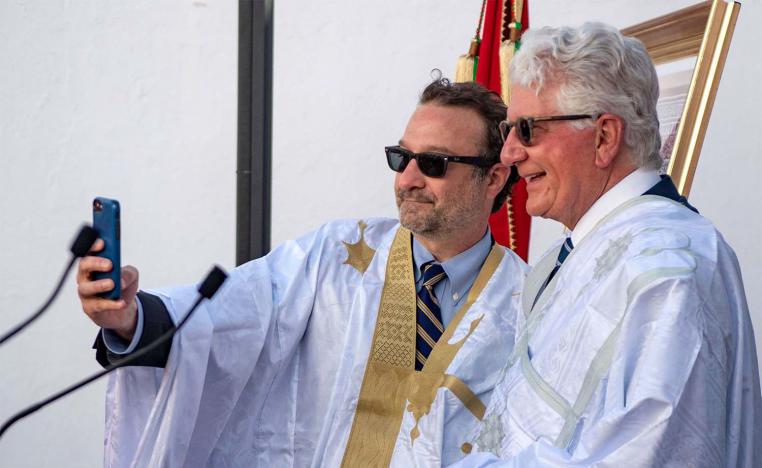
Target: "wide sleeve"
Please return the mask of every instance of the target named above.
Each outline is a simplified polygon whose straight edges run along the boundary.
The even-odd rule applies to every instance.
[[[174,340],[165,369],[123,368],[110,378],[107,391],[105,458],[105,466],[185,466],[189,460],[208,460],[220,435],[229,426],[238,424],[241,415],[255,419],[276,375],[300,339],[308,322],[314,301],[319,269],[325,255],[330,255],[331,228],[325,227],[316,232],[279,246],[266,256],[235,269],[213,300],[203,303]],[[164,302],[174,322],[179,322],[196,298],[195,285],[151,292]],[[241,444],[248,445],[247,431],[240,431]],[[261,374],[254,378],[255,368]]]

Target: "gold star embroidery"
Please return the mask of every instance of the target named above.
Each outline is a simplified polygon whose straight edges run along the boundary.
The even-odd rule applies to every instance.
[[[364,221],[359,221],[358,226],[360,230],[360,240],[356,243],[350,243],[342,241],[348,253],[348,257],[343,263],[351,266],[362,274],[366,271],[376,251],[369,246],[368,246],[364,239],[364,233],[367,225]]]

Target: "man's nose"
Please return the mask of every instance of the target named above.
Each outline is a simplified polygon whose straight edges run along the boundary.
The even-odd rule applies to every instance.
[[[421,188],[425,186],[425,177],[418,168],[417,161],[413,159],[411,159],[403,172],[397,174],[397,179],[396,177],[397,184],[399,189]]]
[[[508,166],[515,165],[527,158],[526,148],[521,143],[515,135],[515,131],[511,131],[505,141],[502,148],[500,157],[502,163],[508,165]]]

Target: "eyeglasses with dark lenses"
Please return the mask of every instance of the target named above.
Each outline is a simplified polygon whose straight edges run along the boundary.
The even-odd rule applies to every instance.
[[[535,117],[519,117],[514,122],[506,121],[500,122],[499,127],[500,132],[503,143],[507,140],[508,136],[512,129],[516,129],[516,136],[523,145],[530,146],[533,144],[534,130],[534,125],[539,122],[562,121],[588,119],[596,118],[596,116],[587,114],[576,114],[572,115],[566,115]]]
[[[419,153],[413,153],[399,146],[390,146],[385,148],[388,165],[395,172],[403,172],[411,160],[416,160],[418,168],[423,174],[429,177],[436,178],[444,177],[447,170],[448,163],[452,162],[456,163],[467,164],[479,167],[490,167],[497,163],[488,160],[485,156],[459,156],[447,155],[429,152]]]

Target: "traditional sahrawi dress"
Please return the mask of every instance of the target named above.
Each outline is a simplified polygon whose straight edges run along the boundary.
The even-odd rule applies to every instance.
[[[753,334],[736,255],[709,221],[681,205],[663,197],[643,196],[631,199],[602,219],[574,248],[535,305],[531,307],[540,286],[554,265],[560,246],[553,248],[529,275],[518,325],[517,345],[491,401],[481,429],[476,431],[474,453],[457,466],[563,467],[570,466],[621,467],[762,467],[762,408]]]
[[[108,382],[105,460],[107,466],[299,466],[439,466],[462,458],[467,431],[477,426],[507,357],[514,348],[515,324],[526,266],[513,253],[495,245],[484,263],[465,303],[438,341],[421,372],[414,371],[416,320],[411,234],[392,220],[372,220],[365,222],[335,222],[297,240],[283,244],[268,255],[237,268],[215,298],[201,307],[174,341],[166,369],[124,368]],[[197,296],[192,286],[154,292],[164,301],[175,322],[179,320]]]

